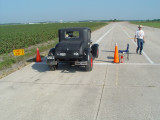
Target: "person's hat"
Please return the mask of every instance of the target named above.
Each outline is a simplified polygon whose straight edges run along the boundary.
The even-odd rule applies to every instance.
[[[142,28],[142,25],[139,25],[138,28]]]

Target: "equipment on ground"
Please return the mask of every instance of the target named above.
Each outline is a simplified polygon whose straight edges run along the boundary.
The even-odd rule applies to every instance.
[[[125,50],[119,50],[119,53],[122,54],[123,54],[123,56],[127,55],[127,59],[129,60],[129,44],[127,42],[127,49]]]

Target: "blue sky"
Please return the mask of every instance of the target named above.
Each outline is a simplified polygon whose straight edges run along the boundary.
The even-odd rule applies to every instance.
[[[19,23],[30,22],[57,21],[62,20],[67,21],[88,20],[116,19],[127,20],[148,19],[160,19],[160,0],[0,0],[0,23]]]

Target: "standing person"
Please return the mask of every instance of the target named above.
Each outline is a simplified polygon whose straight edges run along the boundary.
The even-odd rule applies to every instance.
[[[142,55],[143,45],[144,42],[145,44],[144,35],[144,31],[142,29],[142,25],[139,25],[138,28],[137,32],[136,30],[135,39],[134,37],[135,43],[137,39],[137,44],[138,46],[136,50],[137,55],[140,48],[140,50],[139,54]]]

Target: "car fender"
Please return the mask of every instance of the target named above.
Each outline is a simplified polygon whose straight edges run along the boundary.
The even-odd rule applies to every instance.
[[[89,57],[88,57],[91,52],[91,48],[87,48],[86,50],[85,48],[84,56],[84,60],[87,61],[89,60]]]
[[[51,48],[48,54],[48,56],[54,56],[55,54],[55,48]]]

